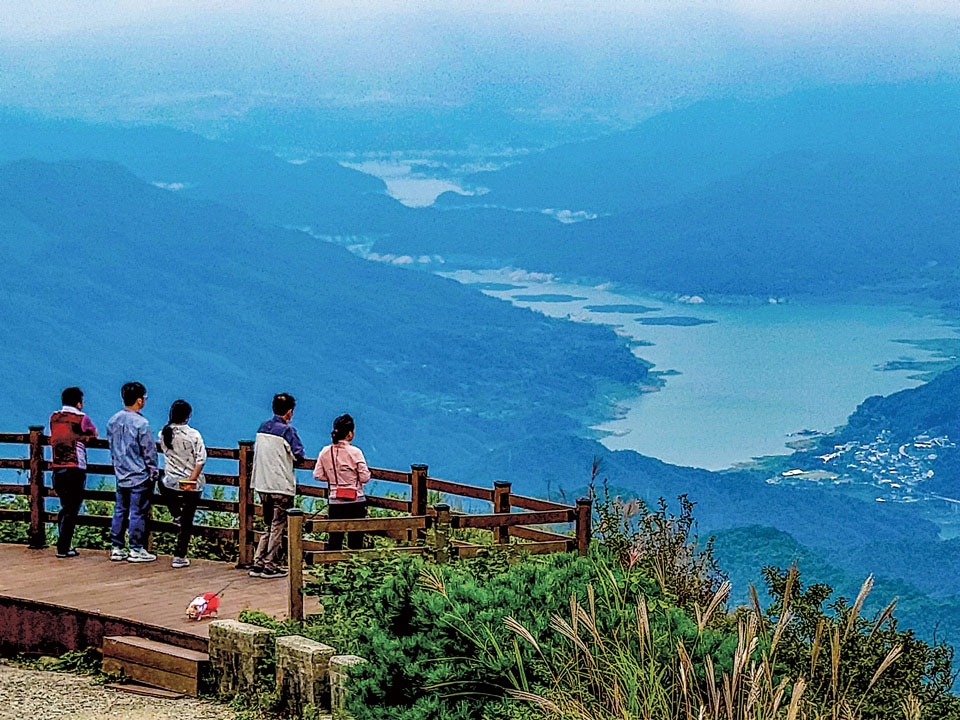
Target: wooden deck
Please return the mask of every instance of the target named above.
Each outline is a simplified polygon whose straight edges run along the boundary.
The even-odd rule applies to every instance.
[[[0,544],[0,645],[15,650],[53,652],[99,644],[104,634],[133,634],[198,650],[207,650],[208,621],[197,622],[186,619],[185,608],[194,597],[205,592],[218,591],[225,587],[219,614],[220,619],[235,619],[244,609],[259,610],[279,618],[287,615],[287,578],[267,580],[248,577],[246,571],[236,569],[232,564],[192,559],[190,568],[172,569],[167,555],[152,563],[110,562],[105,551],[81,550],[79,558],[57,559],[53,548],[31,550],[22,545]],[[317,611],[316,598],[307,597],[307,613]]]

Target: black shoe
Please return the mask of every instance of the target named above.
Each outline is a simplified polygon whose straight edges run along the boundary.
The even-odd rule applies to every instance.
[[[257,578],[262,576],[264,569],[262,566],[253,566],[248,572],[248,576]]]
[[[288,572],[286,569],[279,568],[275,569],[270,569],[266,568],[260,573],[259,577],[266,579],[281,578],[287,576]]]
[[[78,552],[75,548],[71,548],[62,553],[58,551],[56,555],[57,558],[67,558],[74,557],[78,556]]]

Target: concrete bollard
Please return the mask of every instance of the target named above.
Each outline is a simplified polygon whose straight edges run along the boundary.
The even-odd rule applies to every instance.
[[[367,661],[363,658],[353,655],[338,655],[329,659],[330,705],[333,718],[337,720],[350,717],[346,710],[348,693],[346,683],[350,668]]]
[[[233,695],[253,689],[257,681],[257,667],[269,654],[273,632],[269,629],[233,620],[216,620],[210,623],[208,653],[217,678],[218,690],[221,695]]]
[[[306,706],[325,707],[329,699],[329,685],[328,676],[330,659],[335,655],[336,650],[330,646],[296,635],[276,638],[276,684],[278,693],[293,717],[301,717]]]

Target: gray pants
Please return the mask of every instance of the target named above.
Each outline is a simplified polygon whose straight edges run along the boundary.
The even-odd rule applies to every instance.
[[[277,569],[276,558],[282,546],[282,542],[287,523],[286,510],[293,507],[294,496],[270,493],[259,493],[263,508],[263,517],[265,525],[265,531],[258,544],[254,560],[254,566],[270,569]]]

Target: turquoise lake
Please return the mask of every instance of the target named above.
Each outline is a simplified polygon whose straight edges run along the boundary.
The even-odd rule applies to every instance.
[[[452,272],[448,275],[466,283],[500,283],[524,286],[482,290],[488,294],[554,317],[612,325],[620,335],[645,344],[633,348],[636,355],[654,364],[654,371],[669,372],[661,391],[641,392],[620,402],[621,417],[594,427],[605,434],[602,441],[609,449],[632,449],[670,463],[718,470],[764,455],[788,453],[789,434],[805,429],[828,431],[844,423],[851,412],[868,396],[890,393],[922,383],[910,370],[879,370],[878,366],[897,359],[934,360],[933,353],[899,342],[959,337],[956,329],[937,318],[890,306],[792,302],[737,305],[687,302],[561,282],[519,271]],[[608,313],[587,309],[599,305],[630,305]]]

